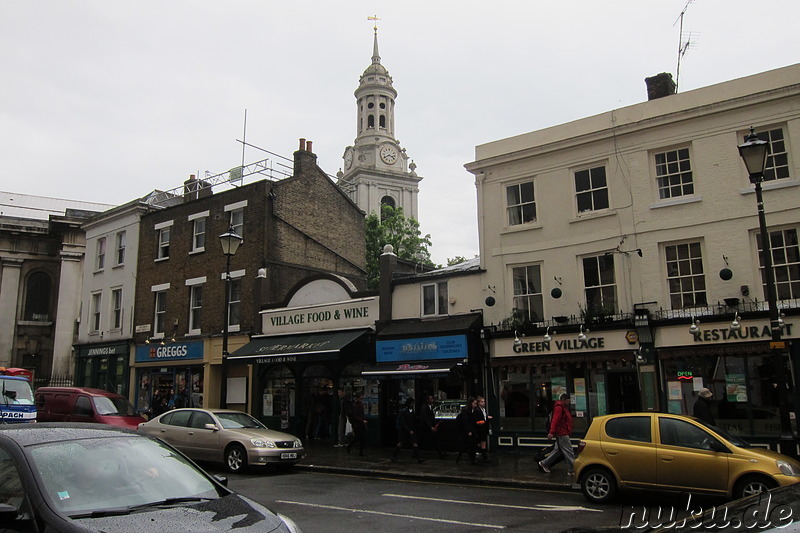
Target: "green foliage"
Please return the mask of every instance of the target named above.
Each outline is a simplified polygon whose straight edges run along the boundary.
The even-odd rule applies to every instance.
[[[448,258],[447,261],[447,265],[445,266],[452,266],[466,262],[467,260],[465,257],[461,256],[456,256],[453,258]]]
[[[428,247],[432,246],[430,233],[422,237],[418,220],[404,217],[402,208],[394,208],[383,204],[381,216],[374,212],[369,214],[366,219],[366,257],[368,285],[370,289],[377,289],[379,280],[379,258],[386,244],[391,244],[398,258],[410,261],[419,262],[427,266],[436,266],[431,262]]]

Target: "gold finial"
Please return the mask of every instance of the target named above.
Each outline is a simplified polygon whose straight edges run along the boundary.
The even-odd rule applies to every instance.
[[[374,30],[377,34],[377,29],[378,29],[377,25],[377,21],[380,20],[382,20],[376,15],[372,16],[368,16],[367,19],[368,20],[374,21]]]

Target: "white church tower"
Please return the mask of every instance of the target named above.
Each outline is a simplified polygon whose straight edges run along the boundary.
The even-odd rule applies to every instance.
[[[357,136],[353,145],[346,148],[343,155],[344,170],[337,173],[338,184],[360,208],[368,214],[375,212],[380,213],[381,204],[402,208],[405,217],[418,220],[418,184],[421,179],[415,172],[416,164],[411,161],[395,136],[395,101],[397,93],[392,84],[392,78],[385,67],[381,64],[378,50],[377,27],[375,25],[372,61],[360,78],[359,86],[354,93],[357,101]]]

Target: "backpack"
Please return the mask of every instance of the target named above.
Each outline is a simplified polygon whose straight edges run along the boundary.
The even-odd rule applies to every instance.
[[[549,433],[552,423],[553,416],[554,412],[553,408],[548,414],[546,420],[545,426],[545,430]]]

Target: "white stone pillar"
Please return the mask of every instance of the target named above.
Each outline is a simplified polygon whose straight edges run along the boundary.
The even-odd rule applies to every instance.
[[[23,261],[20,259],[2,258],[2,270],[0,274],[0,317],[4,317],[0,322],[0,366],[12,366],[13,352],[15,344],[16,324],[18,319],[17,310],[20,287],[21,269]]]
[[[61,262],[59,288],[54,336],[53,358],[51,375],[56,376],[72,375],[74,368],[73,362],[74,358],[72,347],[74,340],[75,325],[80,312],[80,299],[82,283],[82,265],[83,253],[61,251]]]

